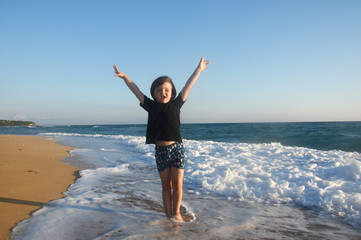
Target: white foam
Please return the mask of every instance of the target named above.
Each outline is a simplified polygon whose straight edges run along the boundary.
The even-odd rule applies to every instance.
[[[323,151],[299,147],[286,147],[278,143],[264,144],[230,143],[185,140],[187,160],[185,182],[195,194],[203,194],[232,199],[249,200],[261,203],[294,203],[306,207],[319,207],[336,216],[343,216],[347,221],[361,223],[361,157],[359,153],[352,153],[335,150],[331,151]],[[133,150],[141,153],[140,160],[146,161],[151,165],[154,150],[152,146],[143,144],[146,138],[120,135],[104,135],[96,134],[92,135],[78,134],[56,133],[52,136],[73,136],[96,138],[114,139],[123,146],[131,146]],[[111,152],[117,148],[107,146],[99,150],[105,152]]]
[[[249,200],[262,203],[294,203],[306,207],[314,207],[321,208],[335,216],[343,216],[348,222],[361,223],[361,183],[360,179],[361,173],[361,157],[359,153],[351,153],[339,151],[322,151],[298,147],[286,147],[277,143],[265,144],[222,143],[207,141],[187,141],[186,145],[188,161],[185,176],[186,184],[193,186],[192,190],[199,194],[209,194],[214,196],[232,199]]]
[[[184,140],[185,144],[187,160],[184,180],[186,189],[191,193],[225,199],[254,201],[258,203],[287,204],[296,204],[301,206],[322,209],[333,216],[341,217],[350,223],[361,225],[361,154],[335,150],[331,151],[323,151],[299,147],[286,147],[278,143],[264,144],[230,143]],[[76,144],[79,140],[78,137],[88,140],[87,145],[92,147],[87,150],[82,149],[74,150],[84,155],[84,159],[90,159],[94,158],[106,164],[94,164],[102,167],[88,172],[88,170],[82,171],[82,177],[69,191],[70,195],[80,182],[90,188],[94,187],[99,181],[100,176],[104,176],[103,171],[110,173],[118,171],[114,166],[121,162],[122,166],[132,167],[137,164],[155,170],[154,155],[154,146],[144,144],[146,138],[120,135],[78,134],[56,133],[47,135],[58,136]],[[106,168],[109,164],[113,166]]]

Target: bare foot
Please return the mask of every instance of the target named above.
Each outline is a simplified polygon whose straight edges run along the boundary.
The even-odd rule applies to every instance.
[[[180,214],[178,215],[174,215],[172,218],[173,221],[180,222],[184,222],[184,221],[181,215]]]

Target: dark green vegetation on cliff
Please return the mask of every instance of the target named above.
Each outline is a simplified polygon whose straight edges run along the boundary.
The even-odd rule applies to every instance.
[[[5,120],[0,120],[0,127],[9,126],[36,126],[36,124],[34,122],[30,121],[21,121]]]

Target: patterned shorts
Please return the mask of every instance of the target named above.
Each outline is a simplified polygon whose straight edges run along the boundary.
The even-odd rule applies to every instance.
[[[182,143],[174,143],[174,144],[167,146],[155,146],[155,157],[158,170],[158,172],[162,172],[172,167],[174,167],[180,169],[184,169],[185,161],[184,162],[185,156],[184,151],[185,153],[185,151]]]

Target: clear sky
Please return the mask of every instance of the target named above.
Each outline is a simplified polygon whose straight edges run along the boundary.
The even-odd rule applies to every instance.
[[[278,0],[197,1],[103,0],[56,1],[0,0],[0,119],[31,120],[43,125],[68,124],[146,123],[146,113],[121,79],[113,77],[113,67],[114,63],[133,80],[146,95],[150,96],[149,91],[152,81],[160,75],[169,75],[173,80],[179,92],[202,57],[210,60],[209,70],[204,71],[191,91],[186,104],[182,108],[182,122],[257,122],[302,121],[361,121],[361,0],[304,0],[300,1]]]

